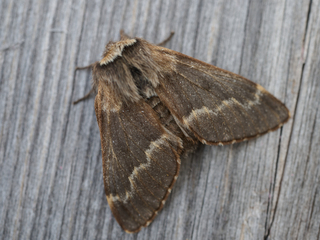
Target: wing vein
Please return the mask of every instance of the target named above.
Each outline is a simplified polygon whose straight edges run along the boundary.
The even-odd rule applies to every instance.
[[[138,216],[142,218],[145,223],[147,221],[145,217],[142,216],[144,215],[140,213],[135,204],[131,201],[131,197],[129,197],[131,196],[127,197],[134,210],[138,213]]]

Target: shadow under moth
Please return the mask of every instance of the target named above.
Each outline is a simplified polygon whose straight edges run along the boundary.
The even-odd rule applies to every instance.
[[[199,142],[211,145],[224,145],[244,141],[277,129],[289,119],[289,112],[285,105],[259,85],[238,75],[161,46],[152,44],[140,38],[131,38],[121,31],[121,39],[117,42],[110,42],[106,45],[102,60],[87,66],[92,68],[93,88],[97,93],[94,104],[96,116],[100,131],[102,154],[103,175],[106,197],[112,212],[120,226],[127,232],[131,233],[138,232],[141,228],[149,225],[164,205],[179,174],[180,163],[180,156],[196,146]]]

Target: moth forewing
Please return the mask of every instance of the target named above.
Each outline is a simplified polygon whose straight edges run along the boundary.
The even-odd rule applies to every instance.
[[[268,132],[276,129],[289,119],[289,112],[285,105],[268,92],[261,86],[238,75],[205,63],[177,52],[167,49],[159,48],[158,51],[174,56],[175,62],[171,76],[162,78],[160,85],[156,90],[159,97],[161,99],[184,128],[192,131],[201,142],[208,144],[225,144],[237,142],[256,137]]]
[[[123,33],[120,42],[108,42],[102,60],[93,65],[93,83],[98,92],[95,101],[95,110],[100,131],[103,166],[103,176],[107,200],[116,219],[122,228],[128,232],[136,232],[150,223],[162,208],[178,176],[180,165],[180,155],[187,152],[200,142],[207,144],[222,145],[241,141],[259,136],[271,130],[275,130],[288,120],[289,112],[285,105],[269,93],[262,87],[240,76],[163,47],[153,45],[140,38],[130,38]]]
[[[135,99],[119,101],[122,97],[111,85],[113,80],[121,81],[117,78],[122,74],[117,75],[109,75],[112,79],[99,78],[104,79],[97,82],[98,90],[98,94],[95,101],[95,108],[100,131],[103,161],[103,171],[105,187],[108,202],[112,211],[121,227],[128,232],[138,232],[142,226],[147,226],[163,206],[165,201],[169,194],[178,174],[180,163],[179,156],[182,150],[182,140],[163,127],[156,112],[141,98],[136,101]],[[100,75],[102,70],[98,67],[93,70],[94,75],[98,69]],[[115,61],[114,64],[120,64]]]

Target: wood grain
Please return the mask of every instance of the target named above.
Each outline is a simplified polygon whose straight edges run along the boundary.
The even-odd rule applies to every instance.
[[[116,0],[96,1],[72,0],[27,1],[1,0],[0,5],[0,210],[0,239],[320,239],[320,233],[320,62],[320,0],[267,1],[263,0],[198,0],[154,0]],[[180,175],[164,208],[152,224],[137,234],[127,234],[119,227],[111,213],[104,195],[99,131],[94,112],[93,98],[75,105],[71,103],[90,90],[91,73],[87,71],[74,72],[75,66],[83,66],[100,59],[105,44],[110,40],[119,40],[119,29],[124,29],[129,35],[142,37],[151,42],[160,42],[175,30],[175,36],[167,43],[167,47],[239,74],[260,84],[285,103],[291,112],[292,118],[283,128],[255,140],[224,147],[201,146],[196,153],[182,161]]]

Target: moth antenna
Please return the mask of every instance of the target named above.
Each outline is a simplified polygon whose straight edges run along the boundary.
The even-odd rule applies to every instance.
[[[169,40],[170,42],[170,40],[173,36],[174,35],[174,31],[171,31],[170,35],[164,40],[156,45],[159,46],[164,46]]]
[[[125,33],[123,29],[121,29],[120,32],[120,38],[121,40],[132,39],[132,37],[131,37]]]

